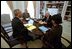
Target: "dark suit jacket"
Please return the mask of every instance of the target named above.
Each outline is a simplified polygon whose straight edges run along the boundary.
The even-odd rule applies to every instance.
[[[48,20],[45,20],[48,18],[44,17],[42,20],[42,21],[46,21],[47,22],[47,25],[44,26],[51,27],[52,27],[52,21],[51,23],[52,18],[51,15],[50,15]]]
[[[25,19],[30,17],[29,13],[23,13],[23,18]]]
[[[24,27],[23,23],[18,19],[20,18],[15,17],[12,21],[13,34],[13,37],[18,38],[23,38],[27,36],[28,36],[28,29],[27,31],[26,27]]]
[[[61,39],[62,31],[62,27],[63,26],[59,25],[55,27],[51,27],[53,28],[47,32],[44,37],[44,41],[45,41],[49,42],[47,43],[50,44],[55,47],[58,48],[62,47],[61,46]]]

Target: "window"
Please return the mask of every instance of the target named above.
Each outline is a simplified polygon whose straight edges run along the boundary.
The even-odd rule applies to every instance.
[[[13,17],[12,12],[8,5],[6,1],[1,1],[1,14],[10,14],[10,19],[11,21]]]
[[[34,18],[34,6],[32,1],[28,1],[28,6],[27,7],[28,13],[29,13],[31,18]]]
[[[52,17],[54,14],[58,14],[58,9],[56,8],[48,8],[48,11]]]

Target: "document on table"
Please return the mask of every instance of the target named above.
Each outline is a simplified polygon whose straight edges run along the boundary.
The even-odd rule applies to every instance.
[[[28,22],[28,24],[33,24],[34,22],[31,18]]]
[[[44,33],[46,33],[47,29],[48,30],[50,29],[44,26],[40,26],[39,29]]]
[[[26,26],[28,30],[31,31],[37,27],[31,24],[24,24],[25,28]]]

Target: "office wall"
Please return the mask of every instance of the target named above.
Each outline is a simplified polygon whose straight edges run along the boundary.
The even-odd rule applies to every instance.
[[[36,18],[36,1],[33,1],[34,7],[34,15]]]
[[[28,1],[7,1],[8,4],[12,11],[15,9],[19,8],[23,13],[25,8],[26,10],[28,3]],[[36,1],[33,1],[34,7],[34,15],[36,18]]]
[[[19,9],[18,8],[23,12],[27,5],[27,1],[7,1],[7,2],[9,6],[12,11],[15,9]]]
[[[39,19],[40,17],[40,1],[36,1],[36,18]]]
[[[8,6],[7,2],[5,1],[1,1],[1,24],[6,24],[11,22],[12,18],[12,14],[11,10]]]
[[[33,1],[34,9],[34,15],[36,18],[36,1]],[[25,9],[27,9],[28,3],[28,1],[25,1]]]
[[[13,7],[13,9],[20,9],[23,13],[25,8],[24,4],[25,6],[24,1],[12,1]]]
[[[13,10],[13,6],[12,1],[7,1],[7,3],[11,10]]]
[[[11,10],[13,12],[14,9],[20,9],[21,11],[24,12],[25,9],[27,8],[27,5],[28,5],[28,1],[6,1]],[[33,4],[34,4],[34,16],[37,18],[39,17],[38,11],[39,12],[39,4],[36,3],[40,1],[33,1]],[[3,16],[7,21],[6,21],[4,19],[2,21],[3,24],[7,22],[11,22],[9,21],[10,20],[10,13],[9,16],[6,15],[6,16],[5,15]],[[5,22],[3,22],[4,20]],[[14,18],[14,15],[13,15]],[[13,13],[12,13],[13,14]],[[5,16],[5,17],[4,16]],[[6,18],[5,17],[6,17]]]

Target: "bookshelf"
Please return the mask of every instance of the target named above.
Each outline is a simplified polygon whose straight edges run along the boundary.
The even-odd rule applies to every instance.
[[[71,21],[71,1],[68,1],[68,2],[65,14],[64,19],[64,20],[68,20]]]
[[[58,8],[59,12],[57,13],[61,13],[63,8],[64,2],[65,1],[47,1],[46,8]]]
[[[61,13],[63,8],[64,2],[65,1],[40,1],[40,13],[41,15],[45,15],[45,12],[48,11],[48,8],[58,8],[59,12],[57,13]]]
[[[42,15],[44,15],[46,11],[48,11],[48,8],[57,8],[58,10],[58,14],[59,12],[64,20],[64,17],[70,18],[71,16],[71,1],[40,1],[40,14]],[[44,14],[43,14],[43,13],[44,13]]]

